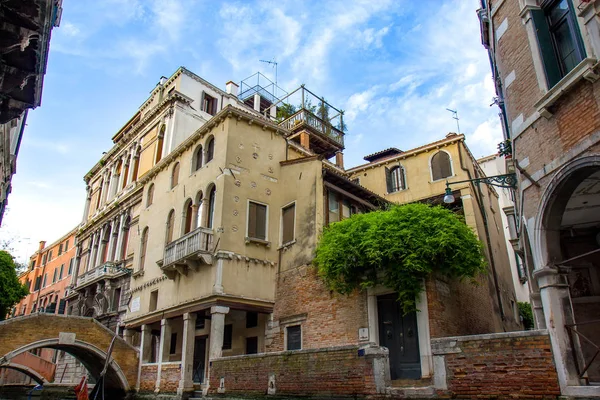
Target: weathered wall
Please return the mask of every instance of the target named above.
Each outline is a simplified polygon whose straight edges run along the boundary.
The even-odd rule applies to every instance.
[[[313,395],[339,397],[364,395],[377,393],[377,389],[383,390],[385,386],[385,378],[378,366],[379,361],[388,362],[385,352],[370,353],[370,349],[359,351],[359,346],[345,346],[319,350],[307,350],[288,352],[269,353],[247,356],[222,358],[213,361],[210,380],[210,394],[223,393],[227,395],[243,394],[250,395],[265,395],[270,385],[269,378],[274,382],[272,389],[277,395],[292,396],[309,396]],[[219,390],[222,378],[224,390]]]
[[[431,340],[436,372],[434,380],[436,388],[442,393],[463,399],[484,397],[489,398],[554,398],[560,394],[556,370],[553,359],[549,336],[546,331],[527,331],[474,336],[451,337]]]

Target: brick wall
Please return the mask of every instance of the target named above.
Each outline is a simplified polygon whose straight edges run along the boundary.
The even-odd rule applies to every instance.
[[[160,391],[163,392],[175,393],[179,384],[181,377],[181,363],[169,363],[161,365],[161,380]]]
[[[284,351],[284,328],[287,321],[296,317],[301,320],[302,328],[302,349],[358,344],[358,328],[368,327],[366,293],[356,293],[349,296],[332,293],[318,276],[316,268],[312,266],[301,266],[280,273],[277,280],[276,299],[273,315],[272,329],[267,333],[266,344],[267,351]]]
[[[210,375],[210,394],[223,393],[219,390],[221,379],[224,379],[224,394],[265,395],[269,386],[269,376],[274,376],[274,387],[277,395],[290,396],[298,395],[307,396],[317,395],[338,397],[343,396],[358,396],[376,393],[379,376],[374,365],[375,360],[384,360],[387,364],[387,355],[380,351],[375,354],[369,352],[370,348],[364,351],[366,355],[359,355],[359,346],[343,346],[326,349],[317,349],[288,352],[265,353],[256,355],[230,357],[213,360]]]
[[[141,365],[140,386],[140,391],[142,392],[146,391],[146,392],[155,390],[157,375],[157,369],[158,367],[156,363],[151,365]]]
[[[445,386],[449,396],[461,398],[479,398],[483,396],[487,398],[556,398],[560,393],[549,337],[547,331],[525,331],[497,334],[443,338],[431,340],[436,372],[435,384],[439,390]]]

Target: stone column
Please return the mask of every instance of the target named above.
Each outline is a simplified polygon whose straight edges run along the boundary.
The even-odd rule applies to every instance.
[[[123,186],[123,181],[128,178],[127,177],[125,173],[126,167],[126,163],[127,165],[128,161],[126,157],[122,157],[121,160],[121,169],[116,189],[114,192],[115,195],[121,191]]]
[[[78,244],[76,250],[76,256],[75,261],[73,267],[71,278],[71,286],[72,288],[76,287],[80,268],[81,260],[81,254],[82,250],[81,248],[81,244]]]
[[[101,229],[101,230],[97,239],[96,253],[93,267],[98,267],[96,266],[100,265],[102,254],[102,244],[106,227],[104,225]]]
[[[95,232],[90,238],[90,249],[87,267],[86,268],[86,272],[94,268],[95,266],[95,261],[97,250],[98,242],[97,244],[98,232]]]
[[[135,163],[136,153],[135,147],[133,147],[130,151],[129,163],[129,167],[128,176],[126,177],[127,181],[127,184],[133,182],[133,175],[135,167]]]
[[[168,357],[169,351],[168,346],[170,345],[171,327],[171,321],[168,319],[161,319],[161,332],[159,346],[159,352],[157,362],[157,378],[155,388],[155,393],[158,393],[160,391],[162,363],[163,363],[165,357]]]
[[[213,306],[211,309],[211,321],[210,336],[209,361],[215,359],[220,358],[222,354],[222,349],[224,338],[225,315],[230,311],[229,307],[219,306]]]
[[[194,390],[193,379],[193,364],[195,341],[195,329],[197,314],[195,313],[185,313],[183,316],[183,326],[182,349],[181,372],[181,377],[177,391],[177,394],[181,395],[185,392],[189,392]]]
[[[114,259],[114,248],[116,244],[117,237],[118,231],[117,223],[117,219],[113,219],[110,223],[111,230],[110,233],[109,242],[104,246],[108,246],[107,257],[107,261],[113,261]]]
[[[91,187],[88,185],[86,188],[86,201],[83,214],[82,223],[84,224],[86,223],[89,216],[89,212],[91,203]]]
[[[198,228],[198,213],[199,205],[197,204],[193,204],[191,208],[192,210],[192,217],[191,230]]]
[[[151,339],[151,327],[148,325],[141,325],[141,337],[139,357],[138,377],[137,381],[136,390],[139,391],[141,382],[141,374],[142,364],[148,361],[148,359],[151,353],[152,340]]]

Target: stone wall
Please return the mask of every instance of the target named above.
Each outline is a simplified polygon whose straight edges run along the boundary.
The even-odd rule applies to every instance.
[[[275,394],[285,396],[329,396],[333,397],[360,396],[384,392],[389,375],[386,379],[387,352],[376,347],[343,346],[324,349],[318,349],[284,352],[278,352],[221,358],[212,361],[209,394],[225,393],[227,395],[256,395]]]
[[[539,330],[483,335],[441,338],[432,340],[435,373],[434,382],[439,393],[447,392],[449,396],[463,399],[484,397],[503,398],[556,398],[560,393],[549,337],[547,331]]]
[[[141,371],[139,389],[142,392],[153,392],[155,389],[157,376],[157,372],[158,364],[147,364],[141,366]]]

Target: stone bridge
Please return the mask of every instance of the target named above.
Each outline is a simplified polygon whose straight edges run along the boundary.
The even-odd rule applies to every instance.
[[[11,360],[19,354],[39,348],[50,348],[64,351],[72,355],[82,363],[94,378],[98,378],[105,365],[106,354],[115,333],[92,318],[37,313],[0,322],[0,368],[7,368],[18,369]],[[137,379],[139,356],[138,350],[125,342],[122,338],[118,337],[115,341],[111,357],[112,360],[106,373],[105,386],[108,389],[127,391],[135,388]]]

